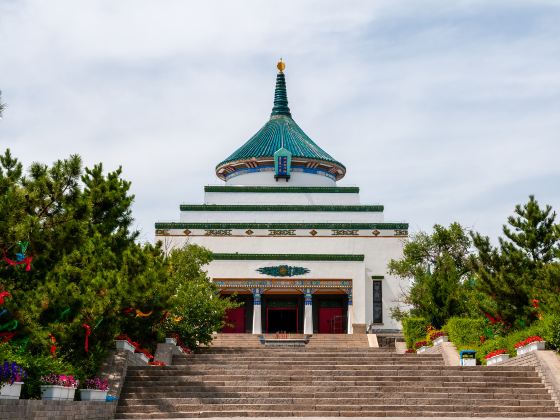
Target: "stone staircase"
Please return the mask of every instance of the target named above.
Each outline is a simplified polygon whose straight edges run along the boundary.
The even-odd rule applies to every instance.
[[[210,347],[231,348],[258,348],[262,347],[259,339],[259,335],[254,335],[249,333],[243,334],[238,333],[234,334],[224,333],[218,335],[211,343]]]
[[[340,348],[369,348],[369,344],[367,339],[367,335],[363,334],[315,334],[311,336],[307,345],[308,348],[331,348],[335,349]]]
[[[161,367],[130,367],[117,409],[116,418],[122,419],[244,416],[266,417],[291,416],[403,416],[560,417],[559,412],[533,367],[444,367],[441,355],[396,354],[389,349],[336,346],[337,339],[314,337],[316,344],[301,348],[231,347],[233,338],[224,338],[220,343],[191,355],[175,356],[173,366]],[[340,335],[340,344],[349,338]]]

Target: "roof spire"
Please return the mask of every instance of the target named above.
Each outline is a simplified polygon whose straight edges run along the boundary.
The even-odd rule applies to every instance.
[[[286,66],[281,57],[277,65],[278,72],[276,80],[276,85],[274,99],[274,105],[272,110],[271,117],[275,116],[280,115],[291,117],[290,108],[289,110],[288,104],[287,93],[284,72]]]

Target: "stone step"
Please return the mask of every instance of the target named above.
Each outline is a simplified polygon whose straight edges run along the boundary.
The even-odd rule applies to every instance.
[[[363,398],[349,398],[345,397],[321,398],[301,397],[291,398],[279,397],[281,398],[263,397],[257,398],[253,397],[239,398],[210,397],[200,398],[159,398],[146,402],[142,399],[129,399],[121,406],[133,408],[140,406],[149,406],[163,403],[170,406],[176,407],[180,405],[193,404],[259,404],[276,405],[280,404],[301,405],[312,405],[323,404],[332,405],[336,404],[340,405],[365,406],[374,402],[378,404],[394,405],[411,404],[417,405],[450,404],[465,406],[492,405],[526,406],[545,407],[554,407],[552,400],[514,399],[509,394],[501,394],[501,398],[471,398],[457,399],[453,396],[445,398],[425,397],[421,398],[403,397],[387,397]]]
[[[372,388],[379,388],[387,386],[405,387],[417,385],[417,381],[354,381],[350,377],[348,381],[340,381],[336,382],[330,381],[292,381],[257,380],[251,381],[216,381],[208,380],[167,382],[157,381],[146,381],[126,382],[125,389],[130,390],[143,389],[151,387],[157,387],[160,391],[169,390],[188,390],[194,387],[199,387],[202,382],[209,387],[213,387],[217,391],[223,387],[230,386],[241,388],[250,386],[255,387],[263,387],[292,386],[296,384],[300,386],[319,386],[338,385],[341,387],[350,387],[359,385]],[[438,382],[428,382],[429,386],[454,387],[475,388],[475,387],[487,389],[503,386],[503,382],[487,382],[483,381],[463,383],[464,382],[440,381]],[[541,383],[532,382],[534,383],[516,383],[508,384],[509,388],[529,389],[542,387]]]
[[[162,398],[178,399],[227,398],[262,399],[278,399],[282,400],[291,399],[309,398],[335,400],[340,398],[356,400],[366,398],[369,403],[372,399],[395,398],[450,398],[455,400],[492,398],[497,399],[506,399],[515,398],[521,400],[528,398],[532,400],[550,400],[550,396],[547,390],[541,389],[528,392],[521,390],[503,390],[503,392],[473,392],[465,393],[463,388],[458,388],[448,393],[449,388],[440,388],[439,391],[422,392],[414,391],[397,391],[389,392],[371,391],[367,392],[359,391],[345,391],[342,398],[340,392],[328,391],[305,392],[285,391],[217,392],[210,390],[198,392],[180,393],[176,391],[177,397],[163,392],[156,393],[146,390],[146,392],[123,392],[128,397],[121,403],[125,404],[129,401],[143,401],[147,394]]]
[[[511,369],[501,371],[477,369],[473,370],[450,370],[428,367],[412,369],[408,367],[404,368],[400,366],[352,365],[328,366],[308,366],[304,369],[297,367],[288,367],[280,369],[276,366],[259,366],[252,369],[248,366],[243,365],[236,368],[232,367],[200,366],[188,366],[182,369],[156,369],[152,367],[132,370],[128,373],[129,377],[158,377],[204,375],[220,375],[254,376],[258,374],[264,375],[294,377],[331,375],[334,377],[348,375],[378,377],[418,377],[422,380],[431,380],[435,377],[445,378],[452,377],[462,377],[521,378],[533,378],[541,381],[536,371],[518,371]]]
[[[405,409],[406,410],[393,411],[389,412],[383,411],[326,411],[322,412],[314,411],[273,411],[269,410],[261,411],[212,411],[200,412],[196,411],[190,412],[157,413],[147,414],[141,412],[133,413],[120,413],[114,418],[119,419],[179,418],[202,418],[225,417],[262,417],[266,418],[275,417],[412,417],[489,417],[487,412],[479,413],[475,411],[458,412],[454,411],[446,412],[438,412],[427,410],[420,411],[418,410],[412,411]],[[537,417],[541,418],[550,417],[560,417],[559,413],[555,411],[544,411],[536,413],[512,413],[508,412],[492,413],[492,417],[508,418],[525,417]]]
[[[223,396],[240,395],[244,393],[276,395],[297,397],[303,395],[326,395],[335,397],[341,393],[348,395],[355,393],[362,395],[376,395],[380,393],[440,393],[456,394],[475,393],[495,393],[494,388],[489,388],[485,386],[438,386],[420,387],[412,385],[406,386],[401,385],[380,387],[362,386],[355,385],[351,386],[314,385],[295,385],[271,386],[264,388],[260,386],[244,386],[232,385],[216,387],[204,384],[194,385],[184,389],[155,390],[150,387],[139,387],[132,389],[126,386],[123,388],[122,395],[127,397],[136,396],[185,397],[203,394],[210,392],[215,396]],[[543,387],[523,388],[508,389],[509,394],[521,397],[525,395],[546,395],[550,398],[547,390]]]

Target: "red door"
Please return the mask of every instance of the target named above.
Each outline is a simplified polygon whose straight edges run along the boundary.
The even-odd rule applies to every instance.
[[[245,307],[239,307],[237,308],[229,309],[227,310],[225,319],[226,325],[222,330],[223,333],[245,333]]]
[[[319,309],[319,333],[344,333],[344,324],[343,307],[323,307]]]

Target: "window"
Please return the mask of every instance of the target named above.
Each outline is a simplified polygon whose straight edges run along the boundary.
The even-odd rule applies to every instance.
[[[383,323],[383,316],[382,293],[382,280],[374,280],[373,283],[373,323],[378,324]]]

